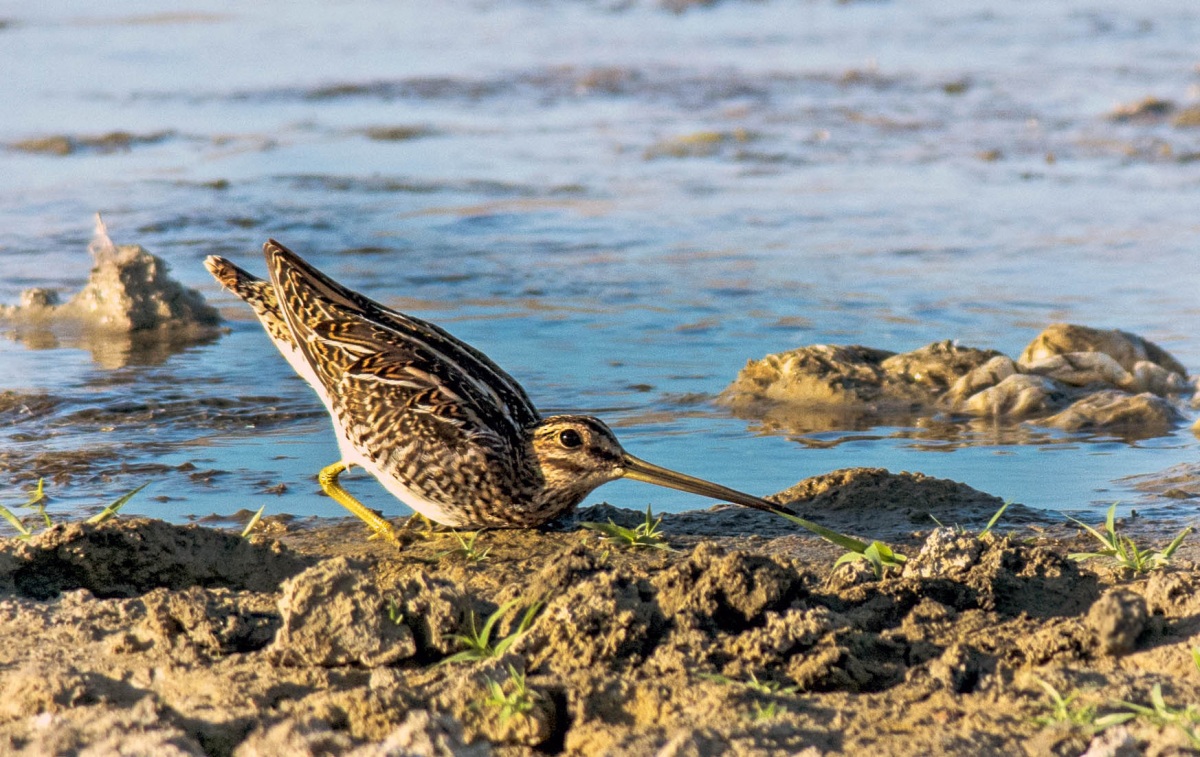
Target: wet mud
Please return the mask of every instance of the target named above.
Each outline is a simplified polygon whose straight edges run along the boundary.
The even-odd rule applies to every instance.
[[[1200,679],[1189,658],[1200,632],[1194,545],[1187,544],[1167,569],[1141,578],[1065,556],[1080,547],[1077,532],[1025,513],[982,536],[976,528],[897,529],[887,537],[910,560],[879,580],[859,563],[832,567],[839,550],[805,534],[761,521],[765,514],[734,508],[665,516],[662,526],[670,550],[628,551],[579,526],[580,521],[638,522],[643,514],[600,505],[549,531],[483,532],[468,555],[455,534],[409,532],[402,550],[368,540],[359,522],[305,529],[276,518],[251,536],[141,519],[55,526],[27,541],[0,544],[0,750],[10,754],[119,753],[198,755],[337,754],[818,754],[881,753],[1077,754],[1104,740],[1147,754],[1179,754],[1188,749],[1184,731],[1136,720],[1098,735],[1080,727],[1036,721],[1049,710],[1041,680],[1106,712],[1119,700],[1146,702],[1153,682],[1176,707],[1200,700]],[[995,502],[966,486],[924,477],[858,469],[808,481],[776,496],[837,527],[863,517],[871,502],[897,510],[982,513]],[[477,661],[447,660],[499,609],[488,643],[500,653]],[[523,634],[518,627],[530,606],[532,621]]]

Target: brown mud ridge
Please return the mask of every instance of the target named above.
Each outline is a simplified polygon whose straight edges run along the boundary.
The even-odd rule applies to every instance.
[[[838,550],[762,513],[730,507],[666,517],[662,527],[673,551],[622,549],[571,523],[556,531],[486,532],[474,544],[486,559],[470,561],[453,533],[415,538],[401,550],[368,540],[360,523],[298,531],[277,520],[249,541],[231,533],[140,519],[56,526],[26,542],[11,540],[0,548],[0,754],[317,755],[603,754],[632,755],[912,753],[1071,754],[1108,744],[1107,754],[1182,754],[1189,748],[1183,731],[1140,719],[1094,735],[1082,728],[1034,722],[1049,710],[1038,678],[1107,712],[1113,699],[1145,703],[1155,682],[1171,706],[1200,702],[1200,678],[1189,653],[1200,641],[1200,583],[1189,544],[1167,569],[1139,579],[1065,558],[1076,532],[1049,523],[1002,535],[947,528],[915,535],[913,518],[979,527],[997,500],[953,482],[874,470],[849,470],[805,481],[781,496],[833,528],[870,520],[910,557],[904,570],[879,579],[855,565],[831,568]],[[490,638],[493,646],[514,632],[525,607],[543,601],[532,626],[498,657],[476,662],[443,662],[463,646],[456,637],[507,605]],[[580,519],[637,523],[641,514],[601,505],[581,512]],[[1022,510],[1004,525],[1036,523],[1037,513]],[[512,674],[525,675],[526,694],[520,697]]]
[[[1116,433],[1134,439],[1165,435],[1185,419],[1181,410],[1195,390],[1195,379],[1189,379],[1183,365],[1161,347],[1133,333],[1068,324],[1053,324],[1036,337],[1015,360],[994,350],[961,346],[949,339],[903,354],[857,345],[813,345],[749,361],[719,400],[740,415],[801,432],[879,425],[884,419],[940,413],[984,420],[985,427],[998,420],[1029,423],[1072,432]]]

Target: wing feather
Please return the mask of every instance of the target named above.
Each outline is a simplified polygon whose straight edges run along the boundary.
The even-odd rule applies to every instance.
[[[538,422],[540,416],[520,385],[483,354],[431,323],[387,308],[336,283],[272,239],[263,247],[280,308],[302,354],[332,396],[372,397],[372,406],[416,413],[429,422],[443,423],[460,433],[490,447],[492,442],[517,436],[521,430]]]

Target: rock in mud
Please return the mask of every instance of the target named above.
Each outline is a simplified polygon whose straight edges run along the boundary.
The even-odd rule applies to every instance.
[[[1007,356],[999,355],[978,366],[955,380],[943,398],[944,403],[951,407],[956,407],[964,403],[971,397],[982,391],[998,384],[1018,372],[1015,362]]]
[[[400,754],[406,757],[487,757],[492,753],[489,744],[483,740],[465,744],[461,724],[446,715],[433,714],[426,710],[411,710],[402,722],[381,744],[361,747],[348,757],[393,757]]]
[[[289,718],[270,725],[259,727],[233,751],[233,757],[274,757],[278,755],[294,755],[298,757],[315,757],[322,755],[349,754],[354,742],[344,731],[335,731],[329,724],[314,718],[299,719]]]
[[[918,553],[910,558],[904,565],[903,572],[904,577],[941,578],[962,578],[979,563],[980,557],[984,550],[984,543],[973,534],[966,534],[949,527],[942,527],[930,532]]]
[[[109,238],[103,223],[97,215],[96,233],[89,249],[95,263],[84,288],[61,305],[57,293],[39,289],[23,292],[19,306],[0,306],[0,317],[43,324],[65,321],[108,332],[145,332],[159,330],[198,330],[207,334],[221,322],[217,310],[206,303],[198,291],[185,287],[170,276],[167,263],[138,245],[115,245]]]
[[[950,340],[944,340],[907,353],[895,355],[883,361],[880,365],[888,374],[925,389],[935,396],[945,392],[963,377],[1004,356],[994,350],[983,350],[961,346]]]
[[[340,556],[317,564],[284,583],[278,605],[282,624],[268,653],[277,664],[296,666],[334,666],[361,665],[367,667],[390,664],[413,656],[417,650],[412,632],[399,615],[399,605],[389,603],[370,573],[367,564]]]
[[[955,409],[984,417],[1025,418],[1055,411],[1069,403],[1069,395],[1062,386],[1052,379],[1042,376],[1023,374],[1015,374],[1008,376],[994,386],[988,387],[968,397],[956,405]]]
[[[750,360],[731,385],[722,392],[721,399],[726,404],[737,406],[764,400],[801,404],[864,404],[877,402],[885,398],[884,384],[886,373],[882,366],[883,361],[896,353],[859,346],[815,345],[777,354],[769,355],[758,361]],[[923,392],[912,392],[901,400],[907,403],[923,399]]]
[[[203,757],[208,754],[196,739],[171,722],[170,714],[157,705],[153,697],[146,696],[127,708],[85,707],[57,716],[41,717],[32,730],[31,738],[5,754],[37,756],[70,754],[82,757],[107,757],[112,754],[127,757]]]
[[[1071,431],[1103,430],[1126,431],[1142,435],[1155,435],[1166,434],[1182,419],[1182,415],[1169,401],[1150,393],[1131,395],[1115,390],[1101,390],[1076,401],[1064,410],[1049,417],[1039,420],[1039,424]]]
[[[1104,330],[1080,325],[1059,323],[1049,326],[1029,343],[1023,351],[1018,361],[1023,367],[1051,357],[1073,353],[1102,353],[1111,358],[1127,372],[1133,373],[1140,361],[1148,361],[1181,376],[1187,376],[1186,368],[1165,350],[1153,343],[1137,335],[1116,329]]]
[[[471,602],[460,589],[450,582],[422,571],[415,571],[401,579],[387,594],[386,600],[397,616],[411,630],[418,653],[427,657],[442,657],[456,651],[460,645],[455,636],[460,633],[466,618],[471,610]]]
[[[1104,655],[1121,655],[1132,651],[1136,648],[1138,636],[1145,630],[1148,616],[1146,600],[1140,595],[1127,591],[1117,589],[1106,592],[1092,606],[1088,612],[1085,621],[1086,625],[1094,633],[1097,647]]]

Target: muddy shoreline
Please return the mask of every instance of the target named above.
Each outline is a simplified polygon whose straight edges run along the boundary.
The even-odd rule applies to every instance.
[[[138,518],[54,526],[25,543],[11,538],[0,547],[0,692],[0,751],[15,754],[710,754],[880,753],[1079,754],[1103,741],[1126,750],[1091,754],[1181,754],[1190,748],[1184,729],[1140,718],[1097,733],[1086,725],[1044,724],[1049,700],[1038,679],[1105,715],[1120,711],[1117,700],[1146,704],[1156,683],[1170,707],[1200,703],[1200,674],[1190,655],[1200,643],[1200,585],[1194,562],[1200,552],[1190,538],[1166,568],[1140,577],[1065,555],[1092,547],[1074,526],[1017,507],[996,533],[977,535],[996,500],[954,482],[860,468],[804,481],[784,496],[827,525],[887,539],[910,558],[905,568],[879,580],[861,563],[832,568],[840,550],[766,514],[730,507],[666,516],[661,526],[670,549],[626,550],[579,526],[581,519],[636,524],[643,514],[601,504],[554,530],[484,532],[468,552],[454,533],[411,534],[403,550],[370,540],[357,522],[304,528],[283,517],[267,521],[252,536]],[[503,653],[481,661],[444,662],[464,646],[458,637],[502,607],[489,642]],[[1173,525],[1133,520],[1120,524],[1142,545],[1163,546]],[[503,645],[536,602],[528,632]],[[949,527],[930,531],[930,513]]]

